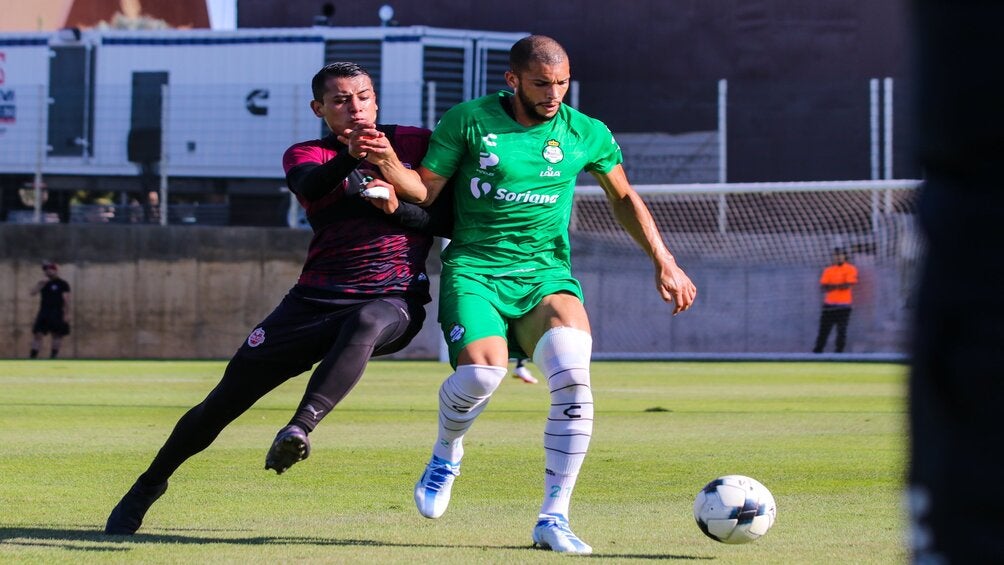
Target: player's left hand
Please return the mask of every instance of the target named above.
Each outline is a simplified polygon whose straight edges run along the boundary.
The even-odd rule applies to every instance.
[[[399,201],[392,185],[380,179],[372,179],[366,185],[366,189],[360,193],[361,196],[386,214],[391,214],[395,212],[399,205]],[[385,199],[382,191],[373,191],[374,195],[367,194],[367,191],[374,188],[384,188],[387,192]]]
[[[662,298],[665,302],[671,302],[675,304],[673,315],[688,310],[692,305],[696,297],[697,289],[687,274],[676,263],[674,259],[660,261],[656,274],[656,284]]]

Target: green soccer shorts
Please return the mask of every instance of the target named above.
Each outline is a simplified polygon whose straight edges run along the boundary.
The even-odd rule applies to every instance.
[[[584,302],[580,283],[566,271],[550,272],[546,276],[523,275],[511,277],[499,277],[470,273],[458,273],[445,267],[440,284],[439,322],[448,347],[451,365],[456,368],[458,355],[467,345],[479,339],[494,336],[500,336],[507,340],[510,358],[528,357],[533,352],[523,352],[509,330],[511,322],[525,316],[548,295],[563,292],[571,293]]]

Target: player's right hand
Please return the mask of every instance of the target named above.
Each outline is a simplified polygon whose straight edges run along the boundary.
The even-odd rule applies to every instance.
[[[673,261],[661,261],[656,276],[658,289],[664,301],[674,303],[673,316],[689,309],[696,298],[697,291],[696,287],[687,274]]]

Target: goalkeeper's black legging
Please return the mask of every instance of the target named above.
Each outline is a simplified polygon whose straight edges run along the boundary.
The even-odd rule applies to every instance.
[[[205,399],[182,416],[169,437],[140,479],[145,484],[159,484],[168,479],[184,461],[208,447],[225,427],[266,394],[287,380],[308,370],[320,360],[309,381],[302,400],[290,423],[299,425],[309,433],[323,417],[348,394],[360,379],[370,357],[396,352],[408,344],[420,329],[425,317],[424,305],[400,296],[361,300],[310,300],[291,292],[267,318],[259,324],[230,361],[221,380]]]

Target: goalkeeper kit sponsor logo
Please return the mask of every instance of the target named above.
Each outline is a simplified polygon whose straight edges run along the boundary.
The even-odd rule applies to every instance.
[[[265,339],[265,332],[263,328],[260,327],[253,330],[247,339],[247,344],[251,347],[257,347],[263,343]]]
[[[536,193],[529,191],[518,193],[502,187],[495,188],[490,183],[482,181],[481,177],[473,177],[470,183],[470,190],[472,195],[476,200],[487,196],[494,191],[493,199],[497,200],[509,202],[531,204],[553,204],[557,203],[560,195],[554,194],[551,195]]]

